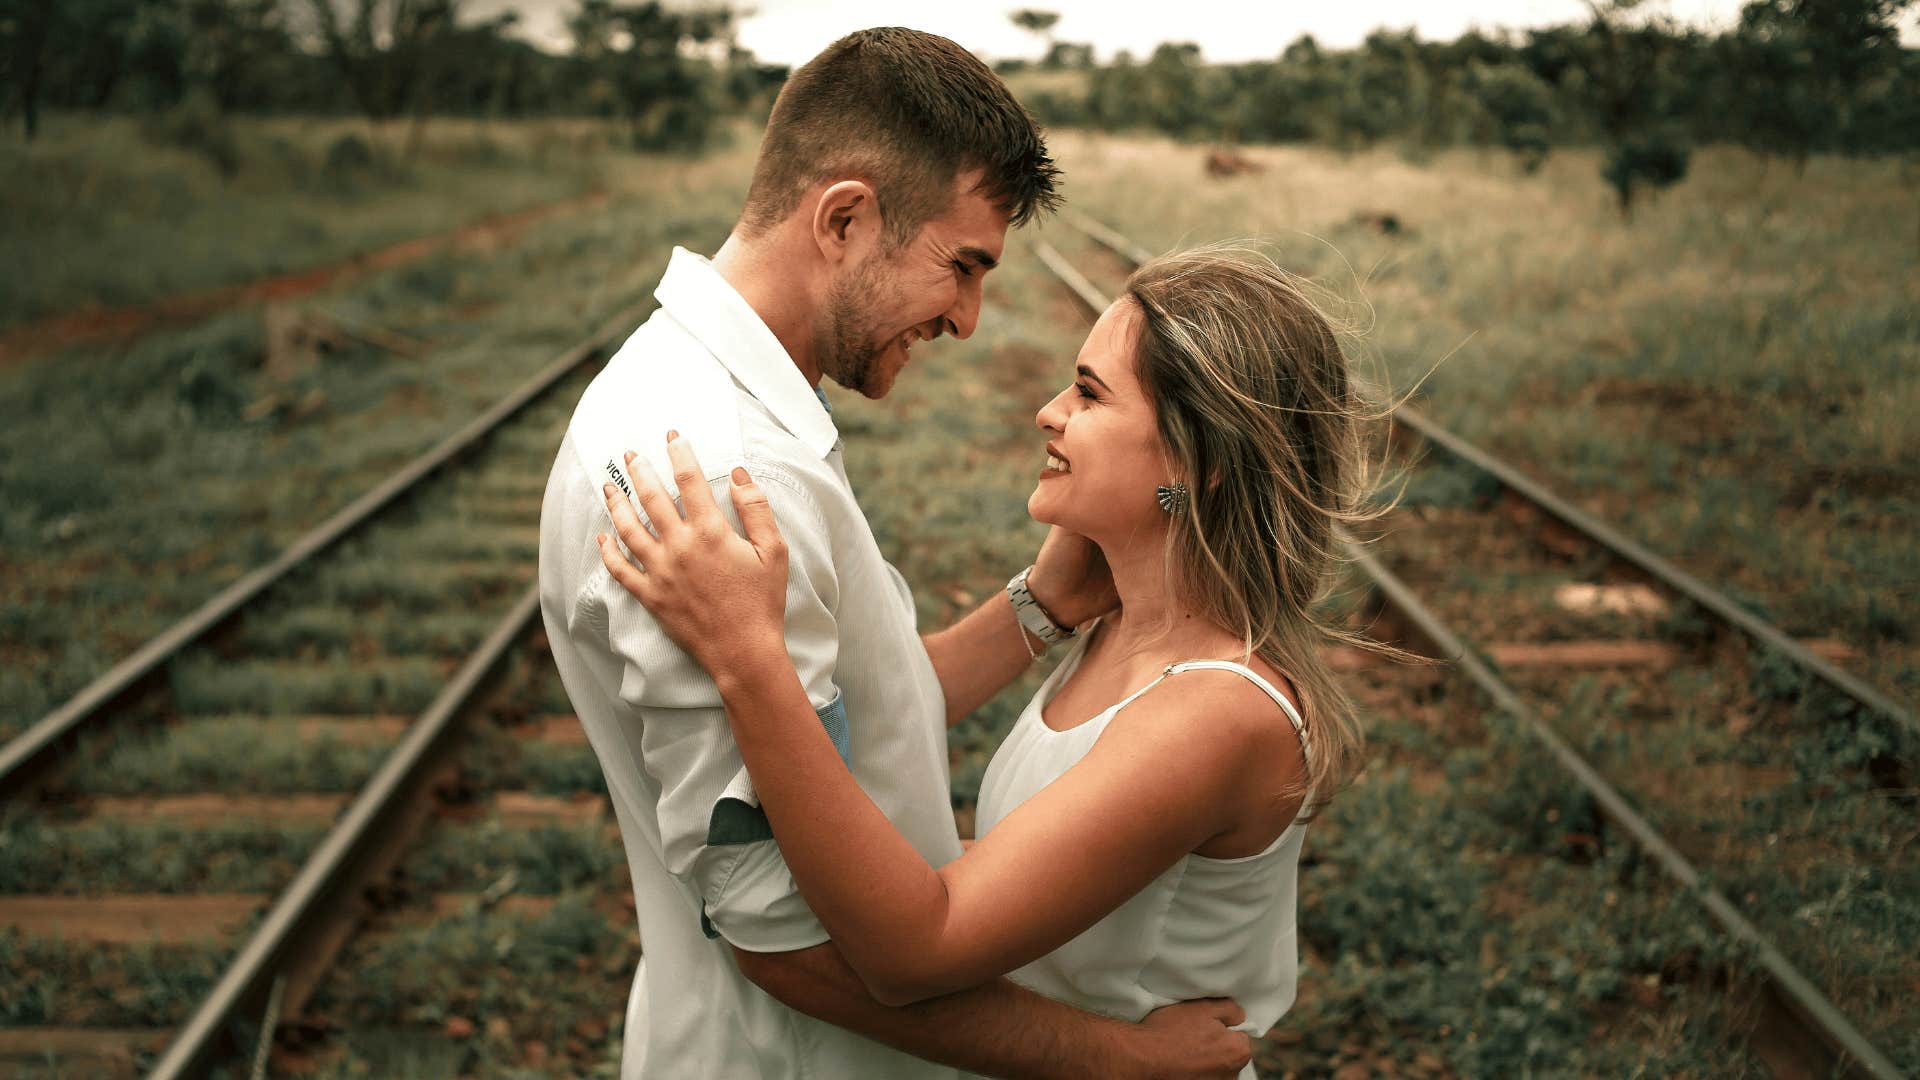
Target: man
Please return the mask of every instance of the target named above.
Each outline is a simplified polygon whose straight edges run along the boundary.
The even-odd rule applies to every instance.
[[[656,294],[662,308],[632,336],[582,398],[556,460],[543,505],[540,578],[543,619],[560,673],[606,776],[632,872],[644,956],[628,1003],[624,1077],[953,1077],[957,1068],[1003,1076],[1232,1076],[1247,1059],[1236,1006],[1222,1001],[1170,1005],[1137,1026],[1080,1012],[1002,981],[906,1008],[882,1006],[845,963],[796,890],[734,747],[715,685],[602,568],[594,536],[611,530],[601,489],[629,485],[622,452],[636,449],[670,476],[663,444],[670,424],[693,440],[709,475],[681,475],[676,484],[723,484],[743,464],[764,488],[790,548],[786,641],[817,710],[862,788],[935,866],[961,854],[949,806],[944,726],[950,712],[970,709],[1014,673],[941,670],[916,631],[910,591],[880,554],[844,476],[837,434],[818,381],[824,376],[874,399],[885,395],[919,343],[975,330],[982,277],[1001,258],[1006,229],[1053,205],[1056,172],[1033,121],[982,63],[946,39],[896,28],[850,34],[793,74],[775,104],[740,223],[711,262],[677,248]],[[975,615],[932,641],[944,656],[957,635],[1019,632],[1010,609]],[[1036,570],[1036,600],[1071,613],[1078,599]]]

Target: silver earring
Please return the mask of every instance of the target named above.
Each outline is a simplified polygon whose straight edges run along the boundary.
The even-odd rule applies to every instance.
[[[1175,481],[1171,486],[1161,485],[1156,487],[1156,494],[1159,505],[1168,515],[1176,515],[1186,508],[1189,495],[1187,487],[1183,482]]]

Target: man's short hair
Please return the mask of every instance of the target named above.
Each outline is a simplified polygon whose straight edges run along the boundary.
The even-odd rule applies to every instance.
[[[963,170],[979,168],[984,174],[978,189],[1021,226],[1040,211],[1056,209],[1058,168],[1049,156],[1038,124],[986,64],[947,38],[905,28],[887,27],[857,31],[838,40],[792,74],[774,102],[740,223],[749,235],[760,233],[793,212],[806,189],[826,179],[864,179],[874,188],[888,246],[910,242],[924,224],[950,207],[955,177]]]

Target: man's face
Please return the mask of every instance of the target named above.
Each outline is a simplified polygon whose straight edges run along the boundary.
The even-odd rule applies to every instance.
[[[981,173],[970,169],[956,177],[957,194],[947,211],[927,222],[910,242],[889,252],[881,244],[857,264],[845,268],[829,286],[817,349],[823,375],[874,400],[885,396],[908,361],[913,345],[949,333],[963,340],[973,333],[980,313],[982,279],[1002,256],[1009,216],[976,190]]]

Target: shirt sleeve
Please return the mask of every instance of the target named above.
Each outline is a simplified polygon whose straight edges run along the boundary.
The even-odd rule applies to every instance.
[[[584,586],[581,613],[606,626],[606,643],[620,666],[619,702],[638,719],[641,764],[660,789],[657,817],[667,869],[701,897],[703,930],[745,950],[760,952],[789,951],[822,943],[829,938],[798,891],[749,780],[713,679],[667,636],[650,614],[601,567]],[[747,463],[766,495],[789,551],[785,633],[789,653],[812,705],[845,760],[851,735],[833,675],[837,652],[838,589],[826,521],[802,483],[771,462]],[[736,532],[742,529],[723,475],[713,482],[715,499]]]

